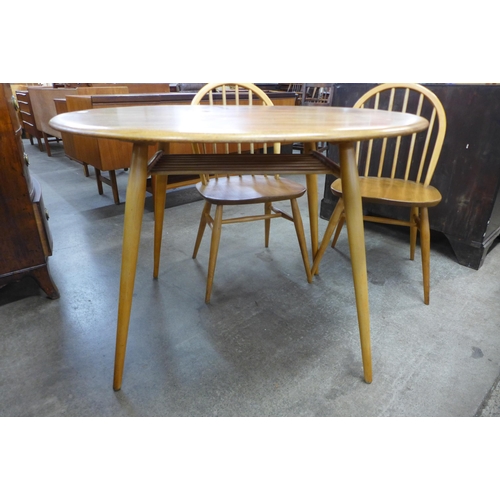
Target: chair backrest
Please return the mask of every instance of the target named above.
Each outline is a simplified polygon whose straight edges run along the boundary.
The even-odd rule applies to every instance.
[[[255,85],[250,83],[208,83],[200,89],[192,100],[191,105],[207,104],[212,105],[216,104],[223,105],[247,105],[251,106],[255,104],[259,105],[270,106],[274,105],[270,98],[259,88]],[[217,144],[205,145],[194,146],[201,148],[203,153],[207,154],[211,148],[213,153],[222,152],[217,148]],[[236,152],[230,146],[227,142],[224,146],[224,153]],[[255,152],[255,144],[251,143],[249,145],[250,154]],[[242,144],[236,144],[238,154],[242,154]],[[275,152],[280,153],[280,144],[274,143]],[[267,144],[263,144],[263,152],[267,154]]]
[[[302,92],[303,83],[289,83],[287,89],[288,92]]]
[[[333,92],[334,88],[332,83],[303,83],[302,86],[302,95],[301,99],[302,105],[331,106],[333,99]]]
[[[208,83],[200,89],[192,100],[191,105],[198,105],[202,104],[211,105],[256,105],[273,106],[273,103],[266,93],[255,85],[251,83]],[[195,153],[211,154],[223,153],[227,154],[232,153],[242,154],[244,152],[255,153],[256,149],[262,149],[263,154],[267,154],[268,148],[266,143],[257,145],[252,143],[244,146],[240,143],[234,145],[226,143],[222,145],[214,144],[193,144],[193,149]],[[280,143],[273,143],[273,153],[280,153]],[[202,176],[202,181],[207,182],[206,178]]]
[[[287,88],[287,92],[297,92],[296,105],[300,105],[302,102],[303,83],[289,83]]]
[[[427,185],[431,182],[441,151],[446,131],[446,116],[443,106],[435,94],[420,84],[383,84],[377,86],[364,94],[355,104],[353,108],[368,108],[410,113],[425,117],[429,122],[429,128],[425,131],[408,136],[366,141],[357,144],[356,157],[360,175],[367,176],[398,178],[415,181]]]

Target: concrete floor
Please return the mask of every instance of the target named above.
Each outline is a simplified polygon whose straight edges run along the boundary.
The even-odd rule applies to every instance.
[[[109,186],[99,197],[94,175],[85,179],[82,167],[66,158],[61,144],[54,146],[51,158],[25,141],[31,170],[41,182],[54,244],[54,255],[49,259],[52,276],[60,291],[61,299],[50,301],[30,278],[0,289],[0,416],[476,416],[487,407],[489,416],[496,413],[488,406],[500,373],[500,248],[493,248],[479,272],[459,265],[444,236],[432,234],[431,263],[431,305],[423,305],[420,262],[409,262],[407,231],[366,224],[366,239],[369,276],[374,380],[371,386],[363,382],[358,332],[346,232],[342,234],[336,249],[326,252],[319,274],[310,285],[306,281],[292,225],[283,220],[273,222],[270,249],[264,249],[262,223],[225,226],[210,306],[203,303],[209,239],[205,237],[197,261],[190,258],[202,202],[178,203],[195,199],[192,189],[168,195],[166,219],[160,279],[152,280],[153,218],[151,196],[147,197],[122,391],[112,391],[113,364],[124,205],[114,206]],[[120,196],[124,200],[128,173],[119,172]],[[304,223],[308,224],[304,198],[302,202]],[[322,198],[323,181],[318,184]],[[320,220],[320,231],[327,223]]]

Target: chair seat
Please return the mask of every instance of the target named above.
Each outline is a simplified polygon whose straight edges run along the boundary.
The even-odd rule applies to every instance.
[[[403,206],[410,206],[429,207],[437,205],[441,200],[441,195],[439,191],[432,186],[424,186],[423,184],[412,181],[406,181],[402,179],[396,179],[373,177],[359,177],[362,200],[369,202],[380,203]],[[332,183],[331,188],[332,193],[339,197],[342,196],[342,186],[341,179],[337,179]]]
[[[196,185],[196,187],[204,199],[214,204],[247,204],[271,202],[275,201],[295,199],[302,196],[306,192],[306,188],[300,184],[285,178],[280,178],[276,179],[274,176],[252,175],[245,175],[241,176],[236,176],[213,178],[204,186],[201,182]]]

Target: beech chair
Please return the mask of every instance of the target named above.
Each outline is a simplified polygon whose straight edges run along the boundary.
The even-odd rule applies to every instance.
[[[206,304],[210,302],[222,225],[264,220],[264,238],[265,248],[269,246],[270,225],[271,219],[281,217],[294,223],[296,233],[308,282],[312,282],[312,278],[303,226],[297,200],[306,193],[306,187],[291,180],[275,175],[223,175],[209,176],[202,174],[196,188],[205,201],[200,221],[192,257],[196,258],[207,224],[212,230],[205,299]],[[216,99],[216,103],[227,105],[228,88],[235,92],[234,105],[256,105],[273,106],[271,99],[258,87],[249,83],[210,83],[203,86],[192,100],[191,105],[214,105],[214,96],[222,97],[222,101]],[[194,154],[267,154],[268,150],[267,144],[193,144]],[[258,205],[263,205],[263,213],[241,217],[223,218],[223,210],[225,205]],[[161,225],[162,217],[156,210],[164,210],[164,189],[158,179],[155,183],[155,224]],[[155,227],[155,259],[154,278],[158,277],[160,251],[161,227]],[[292,216],[274,206],[273,202],[290,200]],[[280,154],[280,143],[274,143],[272,147],[274,154]],[[211,216],[212,206],[215,206],[215,214]]]
[[[370,90],[357,101],[353,108],[363,108],[382,109],[412,113],[427,118],[430,124],[427,130],[410,136],[379,140],[365,141],[357,144],[356,157],[360,174],[360,186],[363,202],[407,207],[410,213],[408,221],[387,217],[364,215],[364,221],[405,226],[410,227],[410,260],[414,260],[417,232],[420,232],[420,238],[424,294],[424,303],[429,305],[430,285],[430,233],[428,208],[437,205],[441,200],[441,193],[430,184],[435,171],[442,147],[446,131],[446,116],[442,104],[433,92],[419,84],[382,84]],[[312,270],[313,275],[317,273],[318,267],[335,229],[332,245],[334,248],[344,223],[345,218],[341,179],[336,179],[331,185],[331,191],[339,200],[331,216],[322,241],[314,260]]]

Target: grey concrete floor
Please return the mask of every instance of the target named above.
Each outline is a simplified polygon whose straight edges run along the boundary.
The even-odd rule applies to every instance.
[[[326,252],[319,274],[310,285],[306,281],[292,224],[280,219],[272,223],[270,248],[264,249],[262,223],[226,226],[223,232],[211,304],[204,304],[204,295],[209,238],[205,238],[196,261],[190,257],[202,204],[190,190],[168,194],[160,279],[152,280],[153,215],[150,195],[146,200],[139,260],[122,391],[112,391],[114,349],[124,204],[114,205],[109,186],[102,197],[97,192],[94,174],[85,179],[82,166],[66,158],[61,144],[54,145],[52,158],[25,141],[31,170],[40,180],[54,243],[54,255],[49,258],[51,273],[60,291],[61,299],[50,301],[30,278],[0,289],[0,416],[456,416],[495,415],[493,390],[500,373],[500,248],[493,248],[480,271],[459,266],[444,236],[432,234],[431,263],[431,305],[423,305],[420,263],[408,261],[408,236],[406,230],[366,224],[374,379],[370,386],[363,381],[356,313],[346,233],[342,234],[336,249]],[[121,199],[125,200],[127,172],[118,173]],[[301,202],[304,223],[308,225],[305,197]],[[318,180],[321,200],[324,179]],[[320,231],[327,225],[320,220]]]

